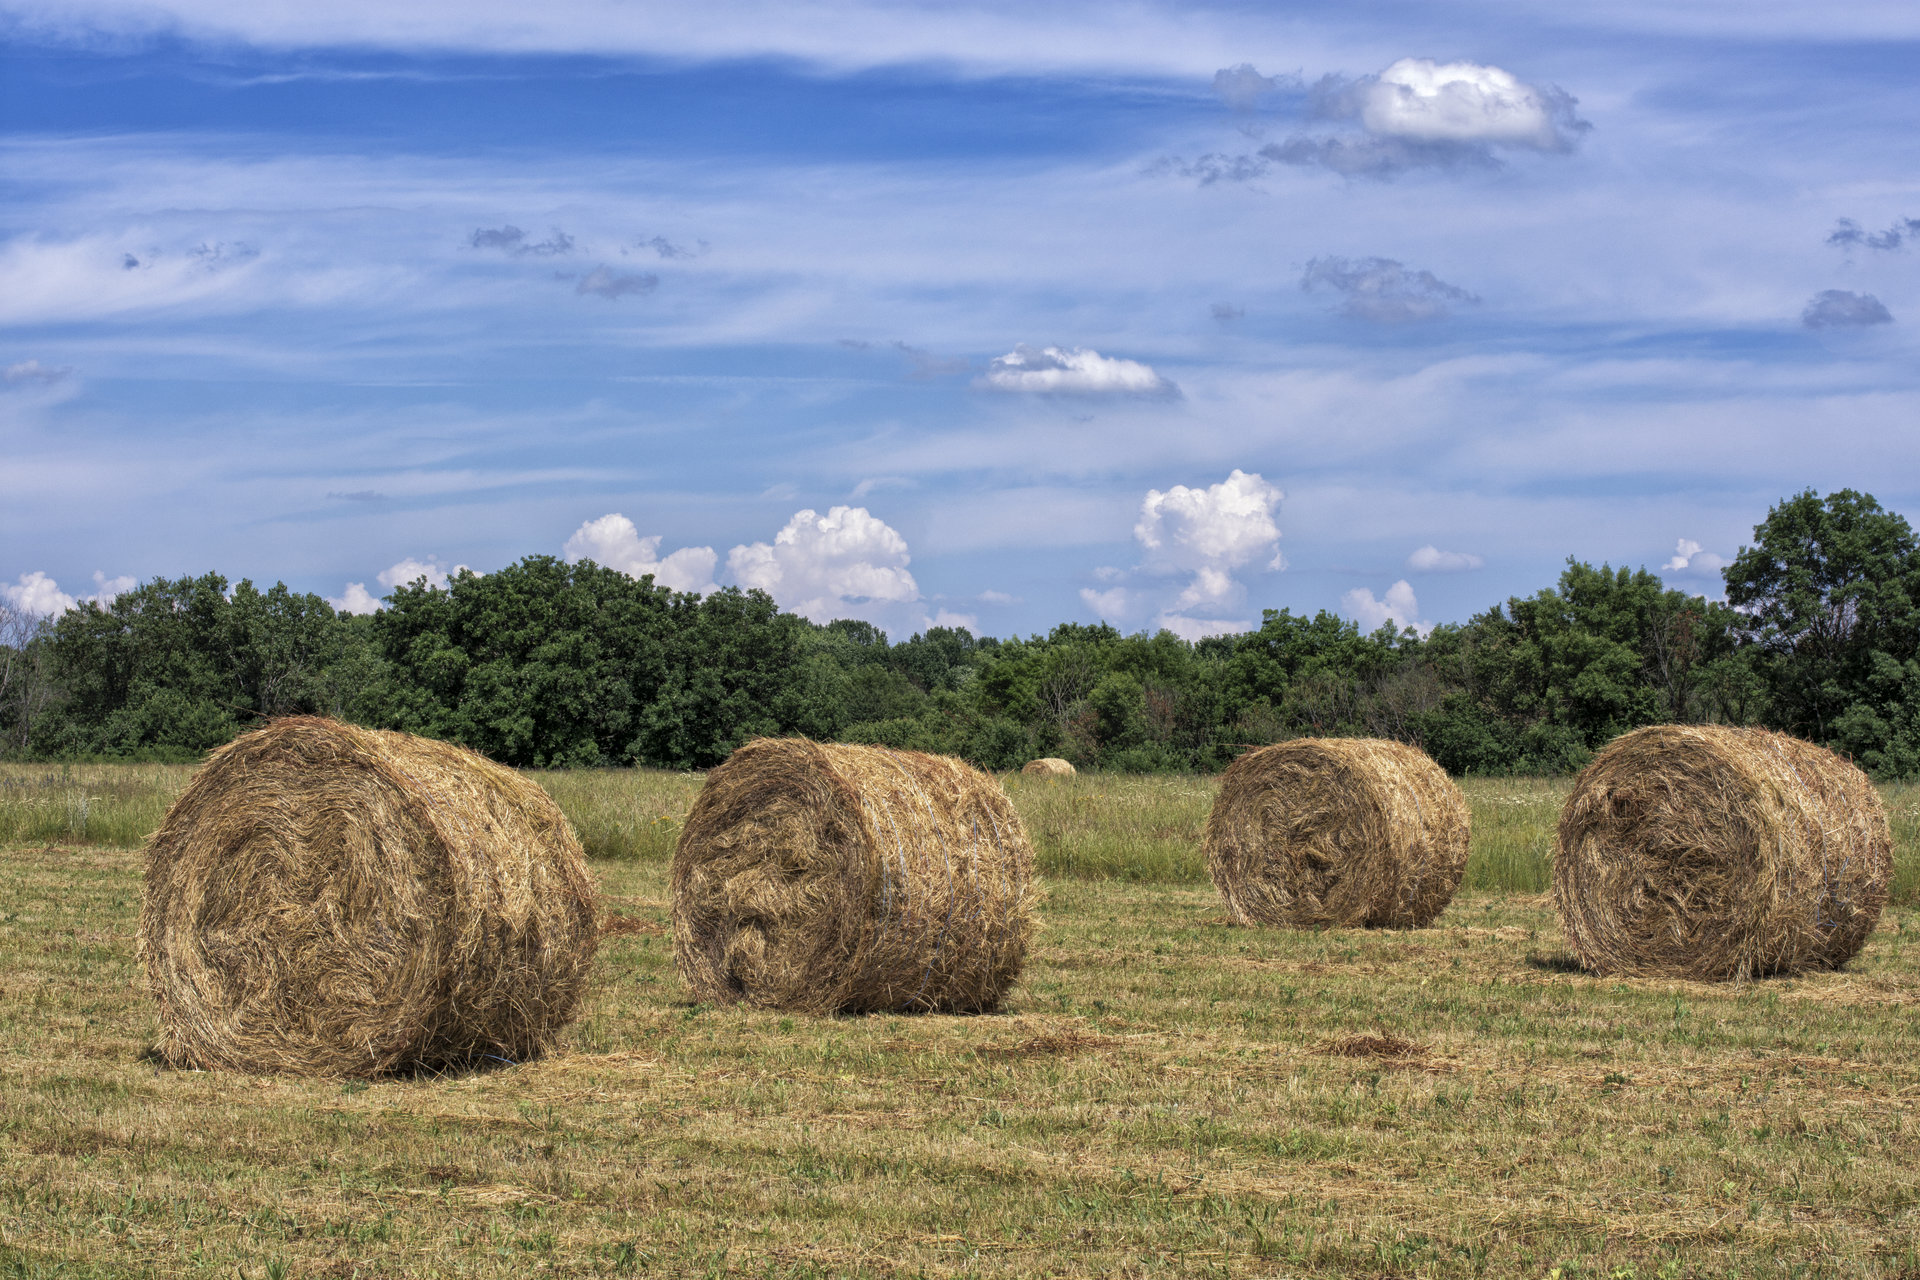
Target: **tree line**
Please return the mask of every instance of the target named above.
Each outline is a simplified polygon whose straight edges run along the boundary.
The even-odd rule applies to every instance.
[[[1258,630],[1189,643],[1168,632],[1125,634],[1107,625],[1060,624],[1046,635],[996,640],[940,627],[895,643],[866,621],[809,622],[756,591],[687,595],[593,564],[532,555],[497,572],[399,587],[372,616],[338,614],[322,597],[209,575],[151,581],[102,605],[89,601],[55,618],[0,617],[0,744],[18,759],[191,759],[272,716],[310,712],[459,742],[514,766],[710,767],[754,735],[796,734],[949,753],[1000,770],[1044,754],[1111,771],[1218,770],[1247,747],[1304,735],[1374,735],[1417,744],[1454,774],[1555,773],[1576,769],[1614,735],[1649,723],[1708,722],[1773,726],[1842,751],[1882,778],[1920,775],[1920,548],[1907,521],[1859,492],[1806,492],[1776,505],[1724,572],[1725,603],[1669,587],[1653,572],[1570,561],[1555,585],[1422,636],[1385,628],[1369,634],[1334,614],[1267,610]]]

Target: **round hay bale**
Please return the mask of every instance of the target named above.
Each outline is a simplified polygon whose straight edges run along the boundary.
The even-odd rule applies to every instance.
[[[1420,927],[1444,910],[1461,881],[1469,850],[1469,812],[1460,788],[1422,751],[1391,740],[1302,738],[1249,751],[1227,768],[1208,821],[1203,846],[1210,871],[1235,920],[1244,925]]]
[[[955,759],[871,746],[818,744],[804,739],[760,739],[748,743],[710,773],[681,833],[672,865],[672,911],[676,959],[681,974],[699,1000],[826,1014],[890,1011],[980,1012],[995,1009],[1021,970],[1033,925],[1033,853],[1020,820],[996,780]]]
[[[1036,759],[1029,762],[1022,769],[1023,775],[1048,777],[1076,776],[1077,770],[1069,761],[1059,758],[1050,757]]]
[[[1870,780],[1853,765],[1819,746],[1765,730],[1696,725],[1644,727],[1614,740],[1580,774],[1561,814],[1553,876],[1554,899],[1565,934],[1582,965],[1597,973],[1726,980],[1840,967],[1860,950],[1886,904],[1892,871],[1890,828],[1884,807]]]
[[[314,717],[297,716],[241,736],[212,755],[168,813],[149,844],[137,949],[159,1007],[161,1057],[175,1065],[349,1078],[458,1066],[489,1058],[518,1062],[541,1052],[577,1009],[596,948],[594,895],[579,845],[561,812],[537,785],[466,749],[399,733],[366,730]]]

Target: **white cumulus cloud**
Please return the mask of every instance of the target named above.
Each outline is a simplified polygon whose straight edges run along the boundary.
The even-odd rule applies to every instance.
[[[328,602],[338,612],[352,614],[371,614],[376,612],[382,607],[381,602],[368,591],[364,583],[350,582],[346,586],[342,596],[337,598],[329,597]]]
[[[1456,572],[1474,570],[1484,567],[1485,560],[1477,554],[1442,550],[1429,543],[1410,554],[1406,563],[1409,569],[1422,572]]]
[[[409,557],[376,575],[378,582],[391,591],[424,578],[428,587],[438,590],[446,589],[449,578],[467,570],[468,566],[461,564],[448,569],[440,564],[436,556],[431,555],[424,561]]]
[[[1151,572],[1188,574],[1188,582],[1162,611],[1157,624],[1193,640],[1201,635],[1248,629],[1242,621],[1216,622],[1189,617],[1187,611],[1214,613],[1237,606],[1245,591],[1235,573],[1256,563],[1271,571],[1286,568],[1278,546],[1281,534],[1274,515],[1284,494],[1257,474],[1234,469],[1224,481],[1202,488],[1176,485],[1166,491],[1148,490],[1133,532],[1146,552],[1144,568]],[[1130,597],[1118,587],[1105,592],[1082,589],[1082,600],[1103,616],[1126,605]]]
[[[1717,573],[1729,563],[1719,555],[1704,551],[1701,543],[1690,539],[1682,538],[1677,540],[1675,555],[1661,567],[1666,572],[1683,572],[1699,574]]]
[[[1129,611],[1129,593],[1125,587],[1116,587],[1101,592],[1092,588],[1081,588],[1079,594],[1082,601],[1102,621],[1115,622],[1124,619]]]
[[[436,590],[446,590],[450,579],[469,569],[467,565],[461,564],[448,568],[439,563],[437,556],[429,555],[425,560],[409,557],[378,573],[375,580],[389,592],[425,578],[427,587]],[[371,614],[383,607],[380,600],[373,595],[363,582],[348,582],[340,597],[328,597],[328,602],[337,612],[356,614]]]
[[[109,578],[102,571],[96,570],[92,575],[97,590],[91,598],[105,608],[109,608],[118,596],[134,589],[137,585],[137,579],[131,575],[121,575]]]
[[[921,599],[918,587],[908,568],[910,557],[904,537],[863,507],[834,506],[824,516],[809,508],[796,513],[771,543],[759,542],[737,546],[728,553],[728,568],[739,586],[766,591],[781,607],[819,622],[871,613],[886,606],[911,603]]]
[[[1423,637],[1432,631],[1434,625],[1418,619],[1419,607],[1410,583],[1402,578],[1386,590],[1384,598],[1377,599],[1369,588],[1356,588],[1345,593],[1342,599],[1342,610],[1358,624],[1363,632],[1370,633],[1391,622],[1398,631],[1410,627]]]
[[[1313,113],[1318,119],[1350,122],[1358,128],[1317,135],[1299,135],[1265,147],[1248,161],[1321,166],[1349,176],[1389,177],[1416,168],[1498,167],[1497,151],[1569,152],[1591,125],[1575,115],[1576,100],[1558,87],[1527,84],[1503,68],[1463,61],[1442,63],[1422,58],[1402,58],[1378,74],[1353,78],[1326,76],[1312,88]]]
[[[1234,469],[1225,481],[1200,489],[1177,484],[1167,491],[1148,490],[1134,533],[1148,553],[1150,567],[1193,573],[1193,578],[1176,603],[1177,608],[1223,603],[1236,598],[1239,589],[1232,572],[1260,560],[1270,569],[1285,568],[1278,546],[1281,533],[1273,516],[1284,494],[1257,474]]]
[[[663,557],[657,554],[664,535],[640,536],[634,523],[622,514],[614,513],[583,523],[567,541],[562,554],[570,564],[587,558],[636,578],[651,574],[659,585],[675,590],[705,594],[718,589],[713,577],[719,554],[711,547],[683,547]]]
[[[1524,83],[1501,67],[1465,62],[1439,63],[1425,58],[1402,58],[1371,79],[1356,85],[1358,116],[1363,126],[1374,134],[1426,142],[1481,143],[1532,148],[1545,151],[1564,150],[1569,145],[1562,104],[1566,95]]]
[[[1176,613],[1163,613],[1157,620],[1158,626],[1170,631],[1191,643],[1213,636],[1243,633],[1254,629],[1254,622],[1246,620],[1199,619]]]
[[[1044,393],[1170,395],[1177,389],[1148,365],[1131,360],[1106,357],[1091,349],[1051,347],[1036,349],[1023,344],[1007,354],[991,361],[979,384],[997,390]]]
[[[76,598],[60,590],[56,581],[41,570],[21,574],[16,584],[0,584],[0,597],[14,610],[36,617],[61,614],[78,604]]]
[[[56,616],[84,602],[96,602],[103,608],[110,607],[117,596],[133,589],[138,582],[131,574],[109,577],[97,570],[92,574],[96,589],[92,595],[76,597],[60,589],[55,579],[41,571],[22,573],[15,584],[0,584],[0,600],[15,611],[33,616]]]

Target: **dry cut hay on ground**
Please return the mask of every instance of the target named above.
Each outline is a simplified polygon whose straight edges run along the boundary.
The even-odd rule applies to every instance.
[[[1033,853],[1022,824],[996,780],[955,759],[880,747],[819,744],[802,739],[761,739],[749,743],[711,773],[683,829],[672,866],[673,924],[677,967],[698,999],[821,1013],[891,1011],[975,1012],[995,1009],[1022,968],[1033,925]]]
[[[159,1008],[161,1058],[176,1065],[345,1077],[458,1066],[489,1058],[517,1061],[539,1054],[576,1011],[596,950],[594,896],[580,847],[558,807],[532,782],[463,748],[398,733],[365,730],[314,717],[297,716],[244,735],[213,754],[170,811],[149,844],[138,950]]]
[[[1553,880],[1554,900],[1568,940],[1582,963],[1593,972],[1721,980],[1840,967],[1855,955],[1873,930],[1886,902],[1892,873],[1892,840],[1885,809],[1869,779],[1850,763],[1814,744],[1764,730],[1698,725],[1644,727],[1615,740],[1580,774],[1561,814]]]
[[[1050,757],[1036,759],[1028,762],[1022,769],[1023,775],[1048,777],[1076,776],[1077,771],[1071,763],[1061,758]]]
[[[1249,751],[1225,772],[1205,832],[1203,848],[1212,877],[1236,922],[1247,925],[1420,927],[1444,910],[1461,881],[1469,850],[1469,813],[1463,793],[1430,758],[1416,749],[1390,740],[1302,738]]]

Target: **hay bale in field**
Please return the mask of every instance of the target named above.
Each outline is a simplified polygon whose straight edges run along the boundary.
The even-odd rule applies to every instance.
[[[1071,763],[1061,758],[1048,757],[1036,759],[1029,762],[1022,769],[1023,775],[1047,777],[1056,777],[1075,776],[1077,771]]]
[[[697,999],[821,1013],[892,1011],[974,1012],[995,1009],[1020,972],[1033,926],[1033,853],[1022,824],[996,780],[955,759],[881,747],[819,744],[803,739],[759,739],[745,745],[711,773],[686,822],[672,863],[672,912],[677,966]]]
[[[213,754],[168,813],[149,845],[137,948],[159,1006],[160,1056],[175,1065],[348,1077],[457,1066],[487,1058],[519,1061],[540,1053],[577,1009],[596,948],[594,896],[580,847],[561,812],[535,783],[466,749],[398,733],[365,730],[314,717],[297,716],[244,735]]]
[[[1428,756],[1414,748],[1390,740],[1302,738],[1249,751],[1227,768],[1208,821],[1202,846],[1210,871],[1236,922],[1247,925],[1419,927],[1443,911],[1461,881],[1469,849],[1469,812],[1462,792]]]
[[[1867,776],[1848,762],[1819,746],[1765,730],[1702,726],[1654,726],[1623,735],[1601,751],[1578,778],[1561,814],[1553,876],[1554,898],[1565,933],[1580,962],[1594,972],[1722,980],[1839,967],[1858,952],[1880,917],[1891,882],[1891,834],[1882,802]]]

